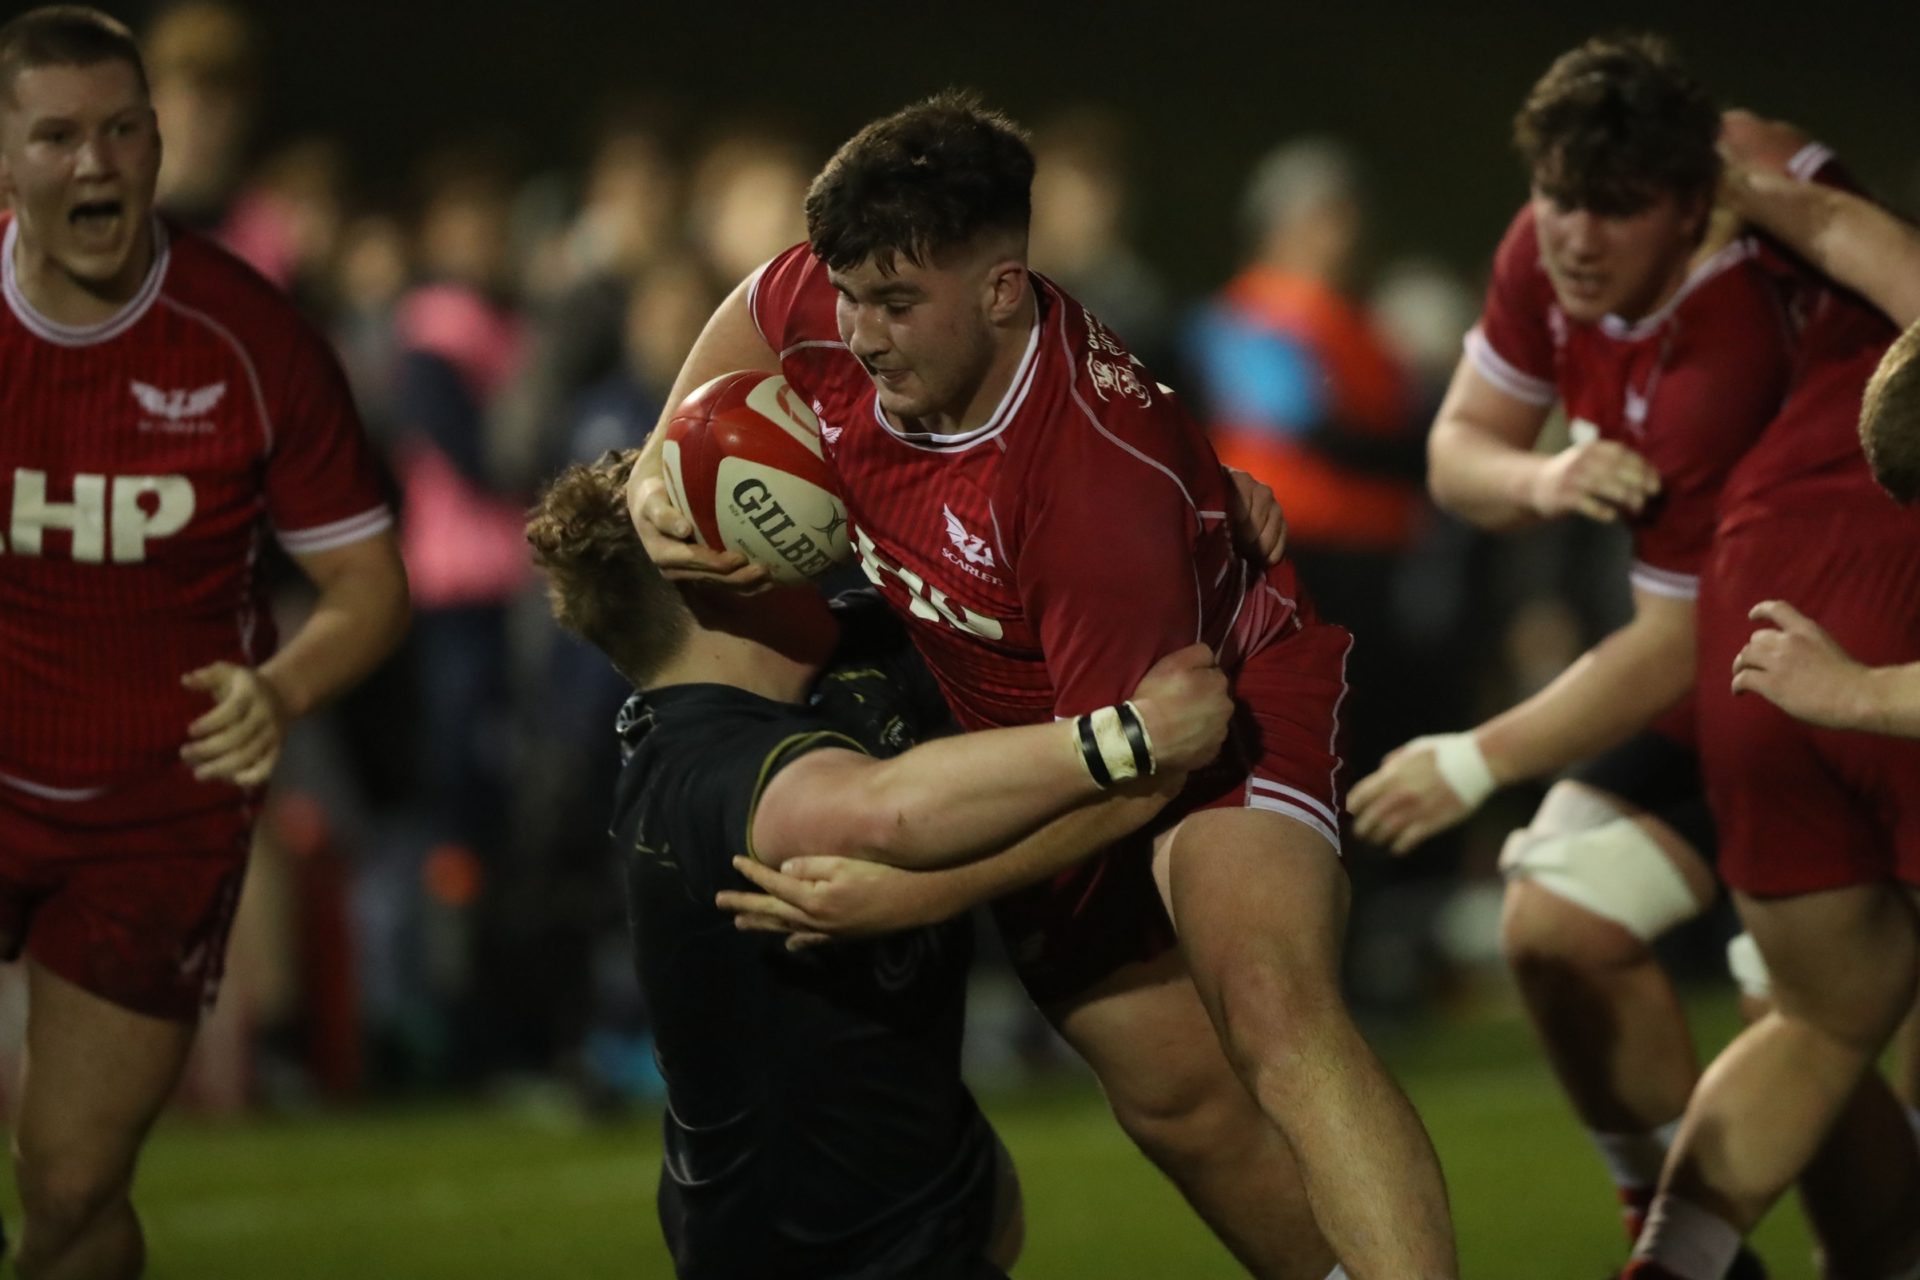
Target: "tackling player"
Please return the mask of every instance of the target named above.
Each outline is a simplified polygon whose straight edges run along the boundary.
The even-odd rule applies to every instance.
[[[742,849],[770,867],[818,853],[856,852],[924,867],[969,857],[1029,835],[1018,847],[967,870],[927,874],[933,895],[1006,891],[1041,877],[1138,827],[1219,751],[1232,709],[1224,678],[1198,645],[1157,664],[1127,703],[1082,718],[1137,726],[1145,735],[1091,760],[1082,754],[1080,724],[1052,723],[914,743],[943,729],[947,710],[899,624],[875,598],[831,608],[810,588],[746,597],[711,587],[674,588],[648,560],[624,507],[631,453],[568,469],[549,487],[527,529],[559,620],[602,649],[639,690],[620,715],[626,757],[613,826],[625,862],[637,959],[668,1088],[659,1211],[678,1274],[685,1278],[970,1280],[1003,1274],[1019,1249],[1018,1193],[1010,1161],[960,1079],[960,1045],[972,923],[943,908],[920,928],[862,944],[797,953],[727,926],[712,900],[729,883],[728,855]]]
[[[1299,1191],[1334,1251],[1359,1275],[1440,1277],[1456,1272],[1440,1170],[1418,1118],[1352,1024],[1337,983],[1347,886],[1339,862],[1336,729],[1348,636],[1315,620],[1284,565],[1269,572],[1233,552],[1225,478],[1202,434],[1108,328],[1025,263],[1032,156],[1016,127],[965,97],[947,94],[865,127],[826,166],[808,193],[809,242],[779,256],[738,288],[709,322],[669,400],[731,368],[779,369],[813,403],[865,570],[907,623],[963,727],[986,728],[1081,715],[1122,695],[1159,657],[1199,640],[1218,653],[1241,708],[1230,755],[1195,780],[1153,830],[995,908],[1001,929],[1030,992],[1099,1074],[1124,1128],[1171,1176],[1242,1260],[1260,1274],[1316,1276],[1326,1269]],[[745,576],[737,561],[685,547],[689,526],[665,501],[649,454],[629,494],[644,541],[662,569]]]
[[[13,1152],[25,1219],[16,1261],[21,1277],[133,1277],[143,1266],[144,1240],[128,1195],[138,1149],[179,1075],[201,1009],[215,993],[257,804],[289,723],[358,679],[394,646],[406,624],[406,589],[382,492],[343,378],[328,348],[276,290],[217,248],[152,216],[160,144],[138,49],[124,26],[90,8],[34,9],[0,28],[0,182],[12,211],[0,219],[0,511],[0,919],[0,948],[25,957],[30,1011]],[[274,535],[319,590],[311,616],[277,653],[256,568],[263,538]]]

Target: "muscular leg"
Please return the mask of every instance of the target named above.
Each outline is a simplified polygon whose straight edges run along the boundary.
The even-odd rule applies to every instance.
[[[15,1264],[22,1280],[123,1280],[141,1274],[145,1244],[129,1197],[136,1159],[144,1138],[179,1077],[193,1031],[191,1025],[139,1015],[96,997],[28,960],[29,1010],[20,1102],[14,1137],[14,1164],[25,1217]]]
[[[1738,1037],[1705,1073],[1690,1105],[1663,1183],[1657,1219],[1665,1215],[1669,1197],[1712,1215],[1744,1235],[1801,1172],[1912,1003],[1919,949],[1914,903],[1887,885],[1870,885],[1777,899],[1738,898],[1741,913],[1761,949],[1771,973],[1776,1008]],[[1642,1249],[1656,1258],[1667,1243],[1656,1219]]]
[[[1636,812],[1609,793],[1569,780],[1553,787],[1530,826],[1512,837],[1502,864],[1509,876],[1502,923],[1503,949],[1545,1054],[1577,1114],[1600,1150],[1621,1198],[1629,1238],[1636,1236],[1666,1155],[1666,1144],[1699,1074],[1698,1061],[1683,1007],[1649,940],[1709,904],[1718,891],[1711,871],[1685,838],[1654,815]],[[1604,842],[1627,843],[1624,851]]]
[[[1121,1128],[1170,1179],[1239,1261],[1264,1280],[1322,1280],[1335,1263],[1314,1224],[1290,1149],[1233,1073],[1178,953],[1169,953],[1150,963],[1127,967],[1070,1006],[1049,1011],[1060,1032],[1097,1073]]]
[[[1458,1273],[1439,1163],[1418,1116],[1353,1025],[1337,981],[1348,889],[1335,852],[1317,832],[1278,813],[1248,809],[1202,811],[1176,827],[1166,857],[1172,912],[1199,993],[1234,1069],[1292,1148],[1320,1230],[1355,1280],[1428,1280]]]

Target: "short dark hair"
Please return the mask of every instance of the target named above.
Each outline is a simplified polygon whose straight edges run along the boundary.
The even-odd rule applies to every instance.
[[[1711,193],[1721,166],[1716,148],[1720,127],[1720,110],[1705,88],[1687,72],[1671,45],[1656,35],[1632,34],[1593,38],[1557,59],[1531,90],[1514,121],[1514,140],[1538,190],[1561,204],[1606,215],[1628,215],[1642,211],[1664,194],[1687,199]]]
[[[84,5],[51,5],[34,9],[0,26],[0,95],[11,104],[15,79],[22,71],[50,66],[90,66],[118,59],[134,69],[142,94],[150,92],[146,71],[137,41],[126,26],[102,11]]]
[[[1034,158],[1023,131],[1006,116],[988,109],[971,92],[947,91],[866,125],[834,154],[811,184],[805,203],[808,237],[813,253],[831,268],[848,269],[871,259],[889,271],[897,256],[919,265],[988,231],[1026,232],[1030,218]]]
[[[593,463],[571,465],[551,482],[527,521],[526,534],[536,565],[547,575],[549,604],[561,626],[599,648],[632,684],[645,687],[683,646],[693,618],[678,590],[664,578],[645,551],[629,517],[623,491],[639,451],[609,452]]]
[[[1895,500],[1906,506],[1920,502],[1920,322],[1915,323],[1891,345],[1865,389],[1860,426],[1861,443],[1876,480]]]

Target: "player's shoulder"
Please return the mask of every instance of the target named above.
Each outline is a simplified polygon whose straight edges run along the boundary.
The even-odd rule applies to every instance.
[[[318,336],[283,291],[225,248],[200,233],[166,224],[168,262],[161,296],[173,310],[224,332],[226,337],[252,353],[277,352],[318,342]]]
[[[1046,431],[1014,433],[1042,447],[1062,449],[1077,445],[1101,454],[1160,460],[1169,450],[1180,453],[1198,430],[1172,389],[1158,381],[1155,375],[1097,315],[1056,285],[1036,276],[1044,310],[1037,348],[1034,392],[1045,410]]]
[[[1537,220],[1532,200],[1522,202],[1510,219],[1497,244],[1494,255],[1495,272],[1508,272],[1544,278],[1544,269],[1541,263]]]
[[[820,338],[825,334],[837,339],[837,330],[833,326],[833,289],[825,265],[816,258],[805,241],[780,252],[754,272],[747,282],[747,302],[752,319],[763,340],[775,351],[784,351],[792,342]]]

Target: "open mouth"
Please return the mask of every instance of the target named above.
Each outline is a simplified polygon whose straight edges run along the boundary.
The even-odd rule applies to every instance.
[[[70,226],[91,238],[109,237],[119,227],[124,211],[124,203],[119,200],[95,200],[81,202],[72,207],[68,216]]]

